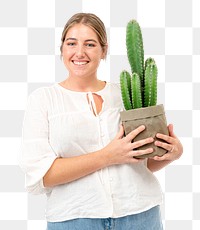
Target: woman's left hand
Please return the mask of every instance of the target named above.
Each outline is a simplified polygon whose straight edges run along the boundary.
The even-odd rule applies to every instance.
[[[181,157],[181,156],[183,152],[183,147],[180,141],[174,133],[173,129],[173,125],[171,124],[169,124],[168,127],[169,132],[169,136],[158,133],[157,132],[156,137],[165,141],[166,142],[156,141],[155,140],[155,145],[163,148],[167,150],[167,153],[160,157],[157,156],[153,157],[154,160],[159,161],[164,161],[164,160],[168,161],[172,161],[176,160]]]

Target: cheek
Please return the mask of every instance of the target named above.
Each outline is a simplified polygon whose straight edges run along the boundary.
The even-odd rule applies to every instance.
[[[67,56],[75,52],[76,51],[72,48],[67,47],[65,44],[64,44],[62,48],[62,53],[64,57],[64,55]]]
[[[68,51],[70,50],[63,49],[62,55],[63,59],[63,61],[64,63],[69,62],[71,57],[73,56],[73,52]]]
[[[93,58],[94,59],[98,62],[100,62],[103,57],[103,52],[100,50],[98,50],[94,52],[91,54],[91,58],[92,56]]]
[[[70,55],[71,52],[68,52],[70,51],[64,48],[63,49],[62,55],[66,57]]]

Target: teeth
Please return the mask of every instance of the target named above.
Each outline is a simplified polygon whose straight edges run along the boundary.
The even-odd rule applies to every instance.
[[[84,65],[88,63],[86,62],[82,62],[74,61],[74,64],[77,65]]]

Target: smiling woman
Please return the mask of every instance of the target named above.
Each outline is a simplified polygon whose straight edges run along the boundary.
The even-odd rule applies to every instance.
[[[63,61],[65,65],[69,72],[69,75],[67,80],[68,82],[72,80],[74,81],[77,77],[86,78],[89,80],[93,79],[94,81],[97,80],[97,69],[100,63],[101,59],[103,59],[105,55],[105,52],[101,46],[99,39],[97,35],[94,30],[87,26],[81,23],[79,23],[70,28],[66,33],[63,46],[62,47],[62,53]]]
[[[103,52],[105,52],[105,59],[107,52],[107,36],[105,27],[103,23],[100,19],[101,18],[96,17],[96,15],[92,14],[79,13],[74,15],[68,20],[68,21],[65,26],[62,34],[60,50],[62,55],[62,49],[64,41],[65,42],[67,33],[70,28],[77,24],[82,24],[89,27],[94,31],[98,38],[98,40],[103,50]]]
[[[162,193],[157,180],[149,169],[148,165],[155,169],[164,167],[169,161],[155,162],[153,158],[149,165],[146,159],[136,159],[135,156],[151,153],[154,149],[148,148],[138,151],[138,147],[154,142],[152,137],[137,141],[133,141],[137,135],[145,129],[143,125],[138,127],[125,137],[123,128],[120,124],[120,113],[123,109],[119,85],[99,80],[97,74],[97,70],[100,63],[106,56],[108,46],[106,32],[103,22],[94,14],[79,13],[70,18],[63,30],[60,49],[64,64],[69,74],[64,81],[51,86],[38,89],[30,95],[23,125],[22,151],[21,166],[26,175],[26,187],[28,191],[34,194],[46,193],[47,198],[46,218],[48,222],[48,230],[72,229],[83,230],[102,230],[106,229],[125,230],[133,229],[152,230],[161,230],[162,228],[159,205],[162,201]],[[171,128],[170,133],[172,139],[177,141]],[[159,137],[165,140],[166,136]]]

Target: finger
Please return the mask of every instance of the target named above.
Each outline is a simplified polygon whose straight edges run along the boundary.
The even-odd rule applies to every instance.
[[[129,159],[127,163],[132,164],[130,163],[135,163],[133,164],[138,163],[145,160],[145,158],[137,158],[139,159],[132,157],[130,158]]]
[[[151,137],[144,139],[137,141],[136,141],[132,143],[132,149],[134,149],[142,146],[153,142],[155,140]]]
[[[170,144],[158,141],[154,141],[156,142],[154,144],[157,146],[167,150],[168,152],[172,152],[170,151],[175,147]]]
[[[170,136],[159,133],[156,134],[156,137],[164,140],[170,143],[172,143],[171,140],[172,142],[174,137],[175,138],[177,139],[177,137],[174,132],[173,129],[173,124],[169,124],[168,127],[169,135]]]
[[[141,161],[145,159],[138,159],[140,158],[137,159],[133,157],[131,157],[127,159],[126,163],[131,164],[139,163]]]
[[[117,139],[121,139],[124,135],[124,129],[123,125],[120,125],[120,127],[119,131],[116,136],[115,138]]]
[[[169,124],[168,126],[169,134],[171,137],[177,138],[177,137],[174,132],[173,129],[173,124]]]
[[[156,161],[162,161],[169,160],[170,156],[171,155],[167,153],[162,156],[155,156],[152,158]]]
[[[152,148],[146,148],[148,149],[140,150],[135,150],[130,152],[131,156],[132,157],[143,156],[141,155],[149,154],[154,152],[154,149]]]
[[[139,126],[139,127],[135,129],[126,136],[126,137],[128,141],[132,141],[138,134],[145,130],[145,126],[143,125]]]
[[[158,134],[157,132],[156,137],[165,141],[171,144],[173,143],[173,137],[170,137],[170,136],[159,133]]]

